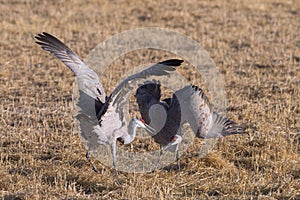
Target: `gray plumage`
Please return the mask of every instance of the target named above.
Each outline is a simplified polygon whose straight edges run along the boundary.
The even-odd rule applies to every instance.
[[[176,158],[178,161],[178,146],[182,139],[182,135],[181,128],[184,122],[188,122],[194,132],[196,137],[205,138],[214,138],[232,135],[233,134],[241,134],[245,133],[244,129],[231,120],[216,113],[213,108],[208,99],[202,90],[196,86],[192,85],[186,86],[184,88],[180,89],[174,93],[172,98],[165,99],[161,101],[161,95],[160,82],[153,82],[142,85],[138,88],[135,95],[142,118],[145,122],[147,124],[151,127],[156,130],[155,136],[150,133],[155,142],[159,144],[166,149],[172,151],[176,151]],[[176,138],[180,140],[179,142],[174,141]],[[167,114],[161,117],[163,112]],[[163,121],[163,125],[158,123]],[[166,119],[162,120],[164,116]]]
[[[130,142],[134,139],[135,133],[135,128],[142,125],[134,119],[128,125],[124,111],[127,106],[127,101],[130,95],[130,91],[136,86],[138,81],[153,76],[153,77],[167,75],[183,62],[182,60],[173,59],[158,63],[140,72],[129,77],[121,82],[113,91],[109,96],[107,96],[99,80],[98,75],[83,62],[77,54],[76,54],[62,42],[55,37],[47,33],[43,32],[43,34],[38,34],[35,38],[37,39],[36,43],[40,45],[44,50],[48,51],[64,63],[75,75],[78,83],[79,95],[78,107],[79,109],[76,117],[79,122],[80,134],[87,144],[88,148],[86,156],[96,170],[89,157],[89,152],[94,150],[100,145],[109,145],[111,149],[114,169],[116,170],[116,141],[119,137],[125,144]]]
[[[142,118],[145,122],[145,123],[149,125],[153,128],[157,130],[156,134],[152,135],[153,139],[160,145],[165,146],[170,142],[172,137],[178,133],[180,127],[181,113],[179,102],[174,93],[173,98],[163,99],[165,100],[160,100],[161,96],[160,82],[153,82],[151,83],[147,83],[139,87],[136,92],[135,97],[137,101]]]

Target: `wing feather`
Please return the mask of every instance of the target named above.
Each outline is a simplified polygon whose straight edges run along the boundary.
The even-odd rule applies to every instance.
[[[124,110],[128,109],[128,100],[131,94],[138,85],[138,82],[144,79],[146,79],[150,77],[156,77],[160,76],[169,75],[171,71],[177,70],[174,68],[180,66],[183,61],[184,60],[174,59],[170,59],[172,60],[168,60],[161,62],[157,63],[150,67],[138,73],[132,75],[127,78],[120,83],[114,90],[111,95],[112,103],[111,105],[115,107],[116,108],[116,112],[119,113],[120,120],[121,120],[124,126],[126,123],[127,117],[123,115],[125,114]]]
[[[182,109],[183,120],[189,122],[197,137],[208,138],[220,137],[235,134],[241,134],[245,133],[244,129],[240,126],[239,126],[234,122],[214,112],[213,107],[204,93],[202,89],[194,85],[190,85],[183,88],[175,93],[180,102],[180,105]]]
[[[37,39],[36,43],[41,46],[41,48],[49,52],[55,56],[65,64],[75,75],[78,81],[78,85],[79,89],[89,95],[93,98],[99,100],[102,104],[105,103],[105,99],[106,95],[102,85],[99,80],[98,75],[84,63],[76,53],[75,53],[61,41],[52,35],[45,32],[34,37]]]

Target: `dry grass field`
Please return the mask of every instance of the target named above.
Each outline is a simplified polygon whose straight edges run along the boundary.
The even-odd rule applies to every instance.
[[[296,0],[255,0],[251,1],[233,0],[224,1],[220,0],[202,1],[191,0],[162,2],[158,1],[120,1],[74,0],[70,1],[0,0],[0,102],[0,194],[3,199],[190,199],[300,199],[300,21],[300,2]],[[73,119],[72,86],[75,80],[73,74],[61,62],[42,50],[35,44],[34,36],[43,31],[53,34],[63,41],[83,58],[99,43],[120,32],[143,27],[159,27],[172,29],[188,36],[200,43],[209,53],[223,76],[227,99],[227,116],[246,126],[249,134],[223,138],[205,158],[199,158],[195,154],[202,139],[198,139],[181,159],[182,168],[180,172],[176,169],[176,162],[170,166],[152,173],[133,174],[120,172],[121,185],[116,184],[111,168],[103,166],[99,161],[94,160],[101,173],[96,175],[85,158],[85,148],[80,139]],[[153,50],[130,52],[114,62],[106,76],[100,79],[109,93],[126,67],[173,58],[169,53]],[[198,75],[191,73],[183,67],[180,71],[193,82],[205,88]],[[153,148],[150,144],[146,145],[135,141],[139,148]]]

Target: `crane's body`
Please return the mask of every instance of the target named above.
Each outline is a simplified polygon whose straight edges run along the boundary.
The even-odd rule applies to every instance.
[[[190,85],[176,91],[171,98],[160,100],[161,96],[160,82],[152,82],[140,86],[137,90],[135,95],[139,108],[142,117],[142,121],[156,131],[154,135],[150,132],[148,132],[153,138],[155,142],[161,145],[161,154],[160,152],[159,161],[162,154],[162,148],[176,152],[176,158],[178,161],[178,146],[182,140],[183,133],[182,133],[181,128],[184,123],[189,123],[197,138],[214,138],[226,136],[234,134],[241,134],[245,133],[244,129],[236,124],[236,123],[216,113],[202,90],[196,86]],[[161,116],[166,117],[166,119],[162,120]],[[167,114],[162,115],[163,112]]]
[[[160,76],[167,75],[183,62],[183,60],[173,59],[158,63],[138,73],[130,76],[121,82],[113,91],[109,96],[107,96],[99,80],[98,75],[83,62],[77,54],[76,54],[62,42],[55,37],[47,33],[43,32],[43,34],[38,34],[35,38],[39,41],[35,41],[45,50],[48,51],[60,60],[74,73],[78,83],[79,95],[78,107],[80,108],[76,116],[79,122],[80,133],[82,138],[86,141],[88,148],[86,156],[96,172],[97,170],[90,159],[89,152],[94,150],[100,145],[109,145],[111,149],[114,168],[117,174],[116,163],[116,141],[119,137],[126,144],[131,142],[135,136],[135,131],[136,127],[142,127],[147,129],[148,126],[135,119],[131,120],[128,126],[123,112],[126,102],[129,97],[132,86],[134,84],[139,80],[148,78],[150,76]]]
[[[98,75],[83,62],[79,56],[54,36],[44,32],[45,33],[36,35],[37,42],[44,50],[48,51],[60,60],[74,73],[77,80],[79,92],[79,99],[78,104],[79,110],[76,117],[79,122],[80,134],[87,144],[88,148],[86,156],[96,172],[97,170],[90,158],[89,152],[94,150],[100,145],[109,145],[111,149],[113,166],[117,174],[116,161],[116,140],[119,139],[125,144],[131,143],[135,137],[137,127],[145,128],[155,141],[167,150],[176,151],[176,157],[178,161],[178,146],[182,140],[182,133],[181,128],[183,123],[188,122],[191,126],[196,136],[202,138],[221,137],[236,134],[241,134],[245,131],[234,122],[224,117],[217,114],[213,109],[207,98],[201,89],[195,86],[187,86],[175,92],[171,98],[160,100],[161,96],[160,82],[145,83],[138,88],[135,95],[144,123],[136,118],[127,123],[124,114],[124,108],[133,88],[133,85],[137,85],[137,81],[145,78],[167,75],[183,62],[182,60],[174,59],[163,61],[125,79],[117,86],[108,97],[99,80]]]

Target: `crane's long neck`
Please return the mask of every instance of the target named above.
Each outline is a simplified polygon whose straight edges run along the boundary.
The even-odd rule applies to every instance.
[[[136,131],[137,125],[134,121],[134,119],[133,119],[129,122],[128,129],[128,134],[123,138],[124,142],[124,144],[128,144],[132,142],[134,139],[136,135]]]

